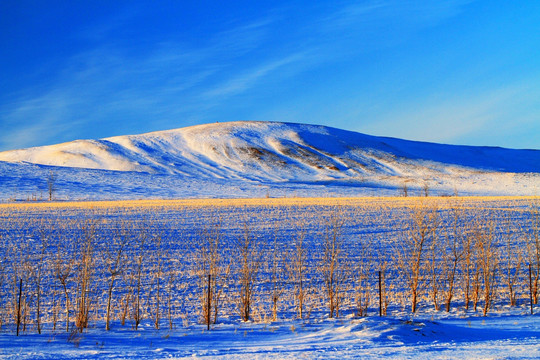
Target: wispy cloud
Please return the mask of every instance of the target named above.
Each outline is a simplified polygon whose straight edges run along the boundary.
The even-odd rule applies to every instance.
[[[3,123],[4,131],[1,132],[0,139],[0,148],[7,149],[15,149],[34,144],[38,144],[49,138],[55,137],[59,133],[69,131],[70,125],[75,123],[75,121],[67,122],[65,120],[69,106],[75,105],[71,96],[66,97],[61,92],[50,92],[42,96],[18,102],[10,112],[3,116]]]
[[[266,86],[269,81],[284,87],[295,75],[328,63],[383,46],[387,46],[397,37],[383,35],[388,28],[409,31],[430,25],[455,14],[466,1],[370,1],[359,4],[355,2],[335,10],[328,15],[305,19],[295,26],[303,29],[276,41],[272,31],[280,25],[284,15],[278,12],[242,23],[203,39],[195,44],[187,44],[171,38],[164,38],[152,45],[143,53],[133,53],[106,39],[142,11],[136,8],[131,8],[106,22],[87,29],[78,35],[95,41],[95,48],[74,55],[64,61],[66,66],[48,85],[25,89],[25,94],[8,103],[0,104],[1,124],[4,130],[0,135],[0,151],[9,149],[68,140],[74,137],[98,137],[155,130],[168,127],[189,125],[190,118],[199,121],[210,113],[218,114],[232,98]],[[276,113],[287,113],[290,109],[275,109]]]
[[[508,118],[512,116],[513,110],[523,100],[522,95],[530,90],[530,85],[524,84],[515,84],[483,92],[475,95],[457,96],[441,100],[427,98],[415,100],[414,104],[410,103],[399,109],[387,112],[371,123],[361,126],[356,130],[373,134],[403,138],[414,140],[423,140],[430,139],[430,141],[463,144],[473,134],[495,134],[499,131],[504,131],[501,124],[508,123]],[[522,119],[513,119],[514,126],[518,126]],[[484,140],[484,145],[495,145],[495,143],[488,143]]]
[[[303,60],[303,54],[296,54],[268,63],[264,64],[259,67],[257,67],[228,80],[203,94],[203,97],[208,98],[221,98],[242,93],[253,87],[257,81],[267,76],[285,66]]]
[[[460,13],[466,5],[475,0],[453,0],[435,1],[413,0],[372,0],[361,2],[354,2],[344,6],[317,20],[316,26],[306,29],[317,34],[318,44],[333,50],[326,53],[341,57],[354,53],[364,53],[383,48],[389,47],[405,41],[411,35],[422,29],[439,24],[439,23]]]
[[[217,34],[202,46],[190,47],[177,43],[164,41],[146,54],[132,56],[108,44],[74,55],[66,61],[67,65],[48,87],[38,86],[24,90],[24,95],[0,105],[2,130],[0,134],[0,151],[67,139],[58,133],[62,130],[71,136],[75,133],[86,133],[88,137],[96,134],[111,135],[97,129],[109,122],[127,122],[132,124],[116,126],[121,131],[134,128],[133,122],[140,122],[135,128],[146,130],[156,130],[151,127],[152,122],[185,114],[191,110],[203,111],[210,106],[208,88],[222,88],[221,93],[217,89],[213,97],[223,96],[227,93],[239,93],[255,83],[256,79],[291,60],[286,60],[267,65],[241,79],[233,68],[229,76],[237,80],[223,80],[223,69],[231,66],[236,60],[257,47],[264,36],[265,29],[272,21],[267,20],[242,25]],[[223,87],[223,82],[228,82],[230,88],[227,92]],[[103,32],[110,31],[106,27]],[[141,123],[146,123],[146,129]]]
[[[411,0],[373,0],[359,3],[353,3],[342,8],[329,15],[323,22],[327,24],[326,31],[350,29],[350,27],[359,25],[363,26],[376,28],[380,25],[387,25],[392,22],[395,27],[411,26],[420,27],[428,25],[432,25],[442,20],[456,15],[462,10],[463,6],[476,0],[449,0],[435,1]]]

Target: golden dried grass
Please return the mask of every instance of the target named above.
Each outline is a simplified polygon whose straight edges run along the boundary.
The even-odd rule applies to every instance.
[[[365,207],[378,207],[383,206],[393,208],[405,208],[421,206],[431,206],[435,205],[440,209],[448,209],[456,206],[495,210],[508,210],[506,206],[526,205],[536,201],[540,201],[540,196],[461,196],[459,197],[323,197],[301,198],[297,197],[285,198],[245,198],[215,199],[139,200],[97,201],[63,202],[40,202],[6,203],[0,204],[0,209],[34,210],[71,208],[82,209],[125,208],[131,208],[150,209],[154,208],[209,207],[243,207],[260,206],[277,207],[300,206],[342,206]],[[520,211],[520,209],[513,208],[514,211]]]

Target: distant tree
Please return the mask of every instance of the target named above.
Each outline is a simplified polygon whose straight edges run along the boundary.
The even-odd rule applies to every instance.
[[[52,200],[53,195],[56,190],[56,186],[57,174],[51,170],[48,175],[47,180],[47,185],[49,197],[49,201],[53,201]]]
[[[429,196],[429,186],[427,182],[426,181],[423,185],[423,188],[424,196],[427,197]]]
[[[408,187],[406,182],[404,182],[401,189],[401,194],[403,197],[407,197],[408,195]]]

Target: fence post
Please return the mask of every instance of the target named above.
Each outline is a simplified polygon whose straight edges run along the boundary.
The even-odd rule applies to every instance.
[[[211,274],[209,274],[208,277],[208,283],[207,302],[207,330],[208,332],[210,328],[211,310]]]
[[[530,262],[528,266],[529,272],[529,276],[530,294],[530,307],[531,315],[533,315],[533,305],[532,288],[532,273],[531,266]]]
[[[382,289],[381,272],[379,269],[378,274],[378,279],[379,297],[379,316],[382,316]]]
[[[21,305],[22,287],[22,278],[20,279],[19,288],[18,304],[17,317],[17,325],[16,336],[19,336],[19,331],[21,320]]]

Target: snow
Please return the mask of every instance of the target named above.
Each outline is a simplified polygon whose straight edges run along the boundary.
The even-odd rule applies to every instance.
[[[168,330],[165,317],[160,330],[155,329],[152,319],[147,315],[138,330],[133,330],[130,318],[124,327],[115,319],[111,331],[105,331],[103,317],[97,317],[83,333],[65,332],[61,326],[52,331],[50,314],[43,308],[44,329],[41,335],[37,334],[34,322],[19,337],[15,336],[13,321],[0,326],[0,359],[163,359],[167,358],[270,359],[385,358],[414,359],[452,358],[499,359],[532,359],[540,357],[540,306],[534,306],[535,315],[530,315],[527,288],[519,286],[518,306],[509,307],[502,291],[498,291],[497,301],[487,316],[483,317],[471,309],[465,311],[462,300],[457,296],[450,312],[435,311],[425,295],[416,314],[410,313],[408,304],[402,305],[396,300],[391,301],[387,316],[378,317],[376,299],[372,301],[367,318],[352,317],[354,303],[344,303],[341,317],[329,320],[325,302],[312,297],[313,310],[306,319],[295,319],[294,302],[285,296],[280,300],[279,321],[260,320],[240,321],[234,299],[224,302],[219,322],[207,332],[196,310],[200,303],[194,288],[176,293],[178,305],[173,330]],[[159,233],[166,247],[172,250],[176,270],[181,271],[193,257],[193,252],[182,253],[182,245],[192,250],[201,227],[218,218],[222,221],[223,244],[234,243],[242,230],[242,222],[251,219],[253,238],[262,239],[270,248],[276,227],[281,227],[281,250],[291,246],[294,235],[287,220],[303,218],[311,275],[316,268],[316,257],[320,252],[322,230],[333,205],[341,204],[346,219],[344,233],[347,246],[357,249],[359,239],[371,238],[373,246],[390,249],[408,222],[406,209],[418,199],[374,199],[288,199],[256,199],[220,204],[215,200],[188,205],[175,202],[82,203],[4,204],[0,205],[0,228],[4,246],[1,250],[15,254],[9,260],[17,259],[16,252],[4,244],[25,243],[32,248],[41,224],[54,224],[54,235],[48,241],[54,241],[56,236],[75,241],[82,233],[78,224],[97,218],[99,246],[110,240],[119,219],[127,223],[146,218],[152,226],[142,226],[150,234]],[[439,202],[441,211],[446,201],[458,202],[474,213],[478,209],[487,210],[480,215],[489,218],[504,218],[507,209],[513,217],[511,225],[521,229],[534,199],[466,198],[446,199],[433,198],[426,200]],[[188,280],[196,276],[187,271],[179,273],[178,281],[197,287]],[[256,296],[259,305],[270,299],[264,289],[258,288]],[[43,301],[47,304],[54,278],[49,280]],[[10,286],[11,277],[7,278],[3,286]],[[103,295],[95,302],[104,305]],[[227,291],[234,297],[232,284]],[[48,254],[56,255],[56,248]],[[93,169],[88,176],[97,174]]]
[[[403,319],[376,316],[358,319],[325,320],[318,322],[279,322],[264,324],[249,323],[216,325],[209,332],[202,326],[172,330],[154,331],[150,325],[137,332],[129,329],[115,329],[107,332],[101,329],[90,329],[85,333],[72,335],[60,332],[45,335],[27,334],[17,337],[12,334],[0,333],[0,358],[11,359],[123,359],[208,358],[231,359],[338,359],[351,358],[374,359],[384,358],[409,359],[459,358],[492,359],[534,359],[540,357],[540,320],[538,316],[511,315],[485,318],[449,319],[430,320],[425,318]]]
[[[135,198],[205,197],[248,197],[259,196],[268,190],[272,193],[295,192],[340,195],[369,195],[375,193],[396,195],[405,182],[411,190],[421,190],[426,183],[435,194],[446,195],[455,193],[485,195],[537,195],[540,187],[540,150],[524,150],[435,144],[372,136],[321,126],[271,122],[231,122],[209,124],[139,135],[118,136],[99,140],[79,140],[63,144],[0,152],[0,175],[6,190],[1,198],[34,196],[41,185],[38,177],[51,170],[58,173],[67,188],[63,188],[65,195],[72,199],[127,198],[131,193]],[[8,172],[21,173],[21,182],[28,183],[30,178],[35,178],[29,188],[14,188],[8,179],[13,177]],[[193,185],[204,184],[208,192],[193,192]],[[159,185],[165,177],[168,185],[165,190]]]
[[[43,200],[48,198],[47,179],[52,172],[57,176],[54,195],[57,200],[270,197],[317,197],[375,195],[397,195],[406,181],[412,195],[420,194],[426,182],[433,195],[451,195],[456,191],[462,195],[538,195],[540,188],[540,151],[433,144],[372,136],[320,126],[264,122],[230,122],[96,140],[79,140],[68,143],[0,153],[0,200]],[[156,330],[147,319],[138,331],[114,322],[111,331],[105,331],[103,321],[95,323],[82,334],[47,329],[39,336],[33,329],[16,338],[11,324],[0,328],[0,359],[75,359],[110,358],[121,359],[200,358],[240,359],[355,358],[371,359],[386,358],[415,359],[451,358],[540,358],[540,315],[528,315],[528,304],[522,300],[517,307],[510,309],[500,305],[485,318],[456,306],[449,314],[431,310],[424,304],[421,312],[413,316],[395,303],[388,317],[377,317],[372,308],[368,317],[355,319],[350,312],[338,319],[331,319],[319,312],[309,319],[295,320],[291,310],[279,321],[241,322],[226,316],[210,330],[194,321],[183,327],[178,318],[174,330]],[[176,208],[166,216],[175,216],[195,226],[212,214]],[[371,231],[362,214],[355,214],[351,228],[363,236]],[[282,212],[266,213],[270,207],[261,206],[254,211],[267,222],[271,216],[281,219]],[[239,213],[225,211],[219,217],[238,227]],[[163,234],[174,239],[175,223],[157,213],[157,218],[170,226]],[[308,214],[318,214],[321,208],[312,207],[301,210]],[[260,221],[262,236],[269,236],[267,225]],[[399,231],[401,223],[396,222],[388,231]],[[236,233],[227,229],[227,237]]]

